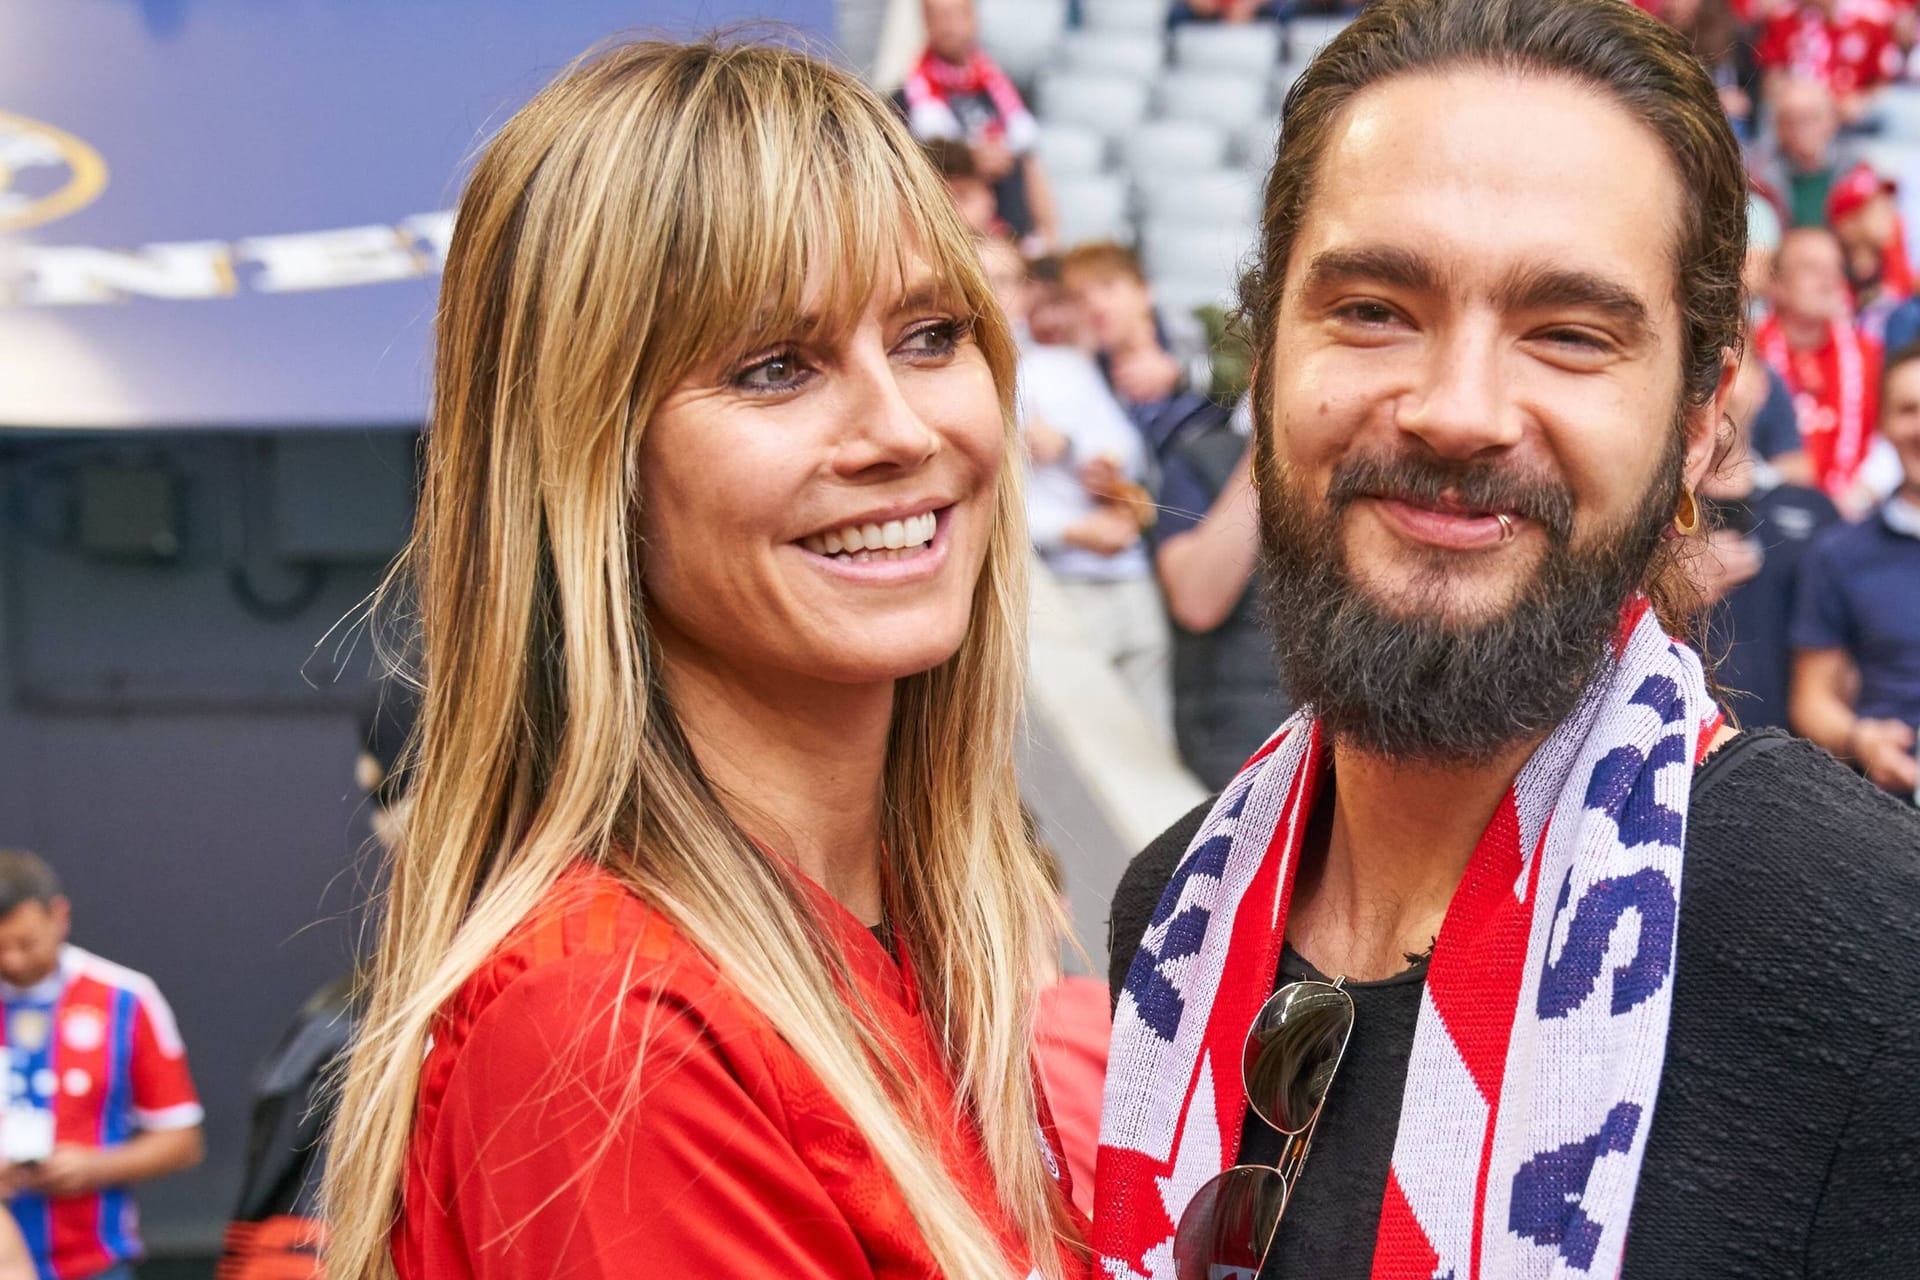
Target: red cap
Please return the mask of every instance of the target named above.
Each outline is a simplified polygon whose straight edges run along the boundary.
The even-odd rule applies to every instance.
[[[1892,179],[1884,177],[1863,161],[1856,165],[1834,183],[1830,190],[1826,207],[1826,217],[1829,226],[1833,226],[1862,207],[1879,193],[1894,194],[1898,186]]]

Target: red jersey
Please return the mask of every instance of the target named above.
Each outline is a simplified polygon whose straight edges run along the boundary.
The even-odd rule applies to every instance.
[[[1791,350],[1779,320],[1770,316],[1755,329],[1754,342],[1763,359],[1779,374],[1793,397],[1797,425],[1818,487],[1837,501],[1854,486],[1871,446],[1879,411],[1878,396],[1882,356],[1880,344],[1840,319],[1831,323],[1828,342],[1817,350]]]
[[[401,1280],[614,1277],[782,1277],[786,1280],[926,1279],[934,1265],[901,1194],[842,1109],[764,1017],[668,921],[604,871],[583,869],[567,876],[443,1009],[425,1058],[394,1258]],[[908,1058],[923,1115],[939,1117],[938,1139],[957,1183],[1013,1259],[1027,1256],[1003,1212],[973,1126],[956,1122],[952,1083],[922,1009],[910,965],[895,962],[849,913],[815,889],[821,920],[840,943],[872,1015]]]
[[[23,990],[0,987],[0,1041],[8,1061],[6,1124],[26,1124],[50,1111],[52,1143],[104,1146],[125,1142],[138,1132],[193,1127],[203,1118],[173,1014],[152,980],[72,945],[63,948],[57,973],[36,987]],[[110,1188],[74,1197],[15,1196],[10,1205],[43,1280],[80,1280],[142,1255],[133,1200],[127,1188]]]
[[[1796,5],[1766,21],[1758,37],[1757,56],[1763,68],[1783,70],[1824,83],[1839,98],[1873,88],[1899,73],[1900,55],[1893,36],[1893,10],[1880,0],[1840,0],[1831,18],[1813,4]]]

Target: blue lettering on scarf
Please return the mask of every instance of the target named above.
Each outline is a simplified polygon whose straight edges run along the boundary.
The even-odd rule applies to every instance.
[[[1534,1156],[1519,1169],[1512,1183],[1508,1229],[1541,1245],[1554,1245],[1568,1262],[1583,1272],[1591,1265],[1604,1229],[1585,1214],[1580,1204],[1594,1164],[1605,1154],[1629,1151],[1642,1114],[1639,1105],[1624,1101],[1613,1106],[1598,1132],[1586,1138]]]
[[[1617,1017],[1657,993],[1670,971],[1677,910],[1677,890],[1665,874],[1649,867],[1626,877],[1599,881],[1588,888],[1571,919],[1558,963],[1548,957],[1538,991],[1537,1012],[1541,1019],[1564,1017],[1580,1007],[1591,994],[1620,918],[1629,909],[1639,912],[1639,939],[1633,959],[1613,971],[1612,1013]],[[1554,918],[1563,916],[1571,887],[1571,875],[1561,887]]]
[[[1125,986],[1143,1023],[1162,1039],[1171,1042],[1177,1035],[1186,1002],[1176,986],[1161,971],[1161,965],[1196,954],[1202,946],[1212,911],[1197,904],[1179,906],[1188,882],[1195,876],[1222,878],[1232,849],[1233,827],[1251,791],[1251,775],[1242,775],[1236,792],[1226,797],[1222,810],[1212,821],[1224,819],[1223,828],[1194,847],[1175,870],[1157,905],[1147,932],[1166,926],[1157,947],[1143,938],[1129,970]]]

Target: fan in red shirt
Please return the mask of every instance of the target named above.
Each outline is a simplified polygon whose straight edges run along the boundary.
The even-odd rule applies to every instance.
[[[1879,343],[1859,332],[1851,320],[1851,303],[1839,240],[1825,228],[1803,227],[1786,232],[1776,255],[1772,295],[1773,311],[1755,330],[1754,343],[1763,358],[1782,377],[1793,397],[1801,436],[1817,484],[1845,512],[1862,513],[1873,499],[1860,488],[1859,472],[1869,450],[1877,417],[1881,354]]]
[[[813,1280],[1076,1280],[1089,1274],[1084,1230],[1032,1056],[1038,953],[1057,944],[1053,890],[1020,812],[1012,753],[1021,693],[1026,555],[1012,415],[1016,349],[967,231],[902,121],[850,73],[782,47],[727,40],[620,45],[577,64],[506,123],[478,161],[461,201],[443,282],[425,492],[406,568],[424,675],[405,833],[392,854],[381,945],[329,1148],[325,1190],[332,1280],[766,1276]]]
[[[1904,223],[1896,204],[1897,185],[1864,162],[1856,165],[1835,183],[1828,196],[1826,210],[1827,224],[1839,239],[1845,258],[1845,271],[1854,296],[1853,306],[1860,329],[1878,341],[1883,341],[1888,314],[1914,294],[1914,274],[1905,241]]]
[[[1763,19],[1756,48],[1762,68],[1823,81],[1834,94],[1845,120],[1859,120],[1865,112],[1867,94],[1898,73],[1901,54],[1895,39],[1895,8],[1881,0],[1812,0],[1806,3],[1790,3]]]

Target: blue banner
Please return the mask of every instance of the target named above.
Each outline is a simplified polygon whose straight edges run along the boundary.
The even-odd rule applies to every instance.
[[[832,0],[565,0],[12,0],[0,13],[0,428],[418,426],[425,407],[430,319],[454,201],[466,164],[493,129],[583,50],[620,33],[686,36],[761,17],[799,28],[824,46],[832,31]]]

